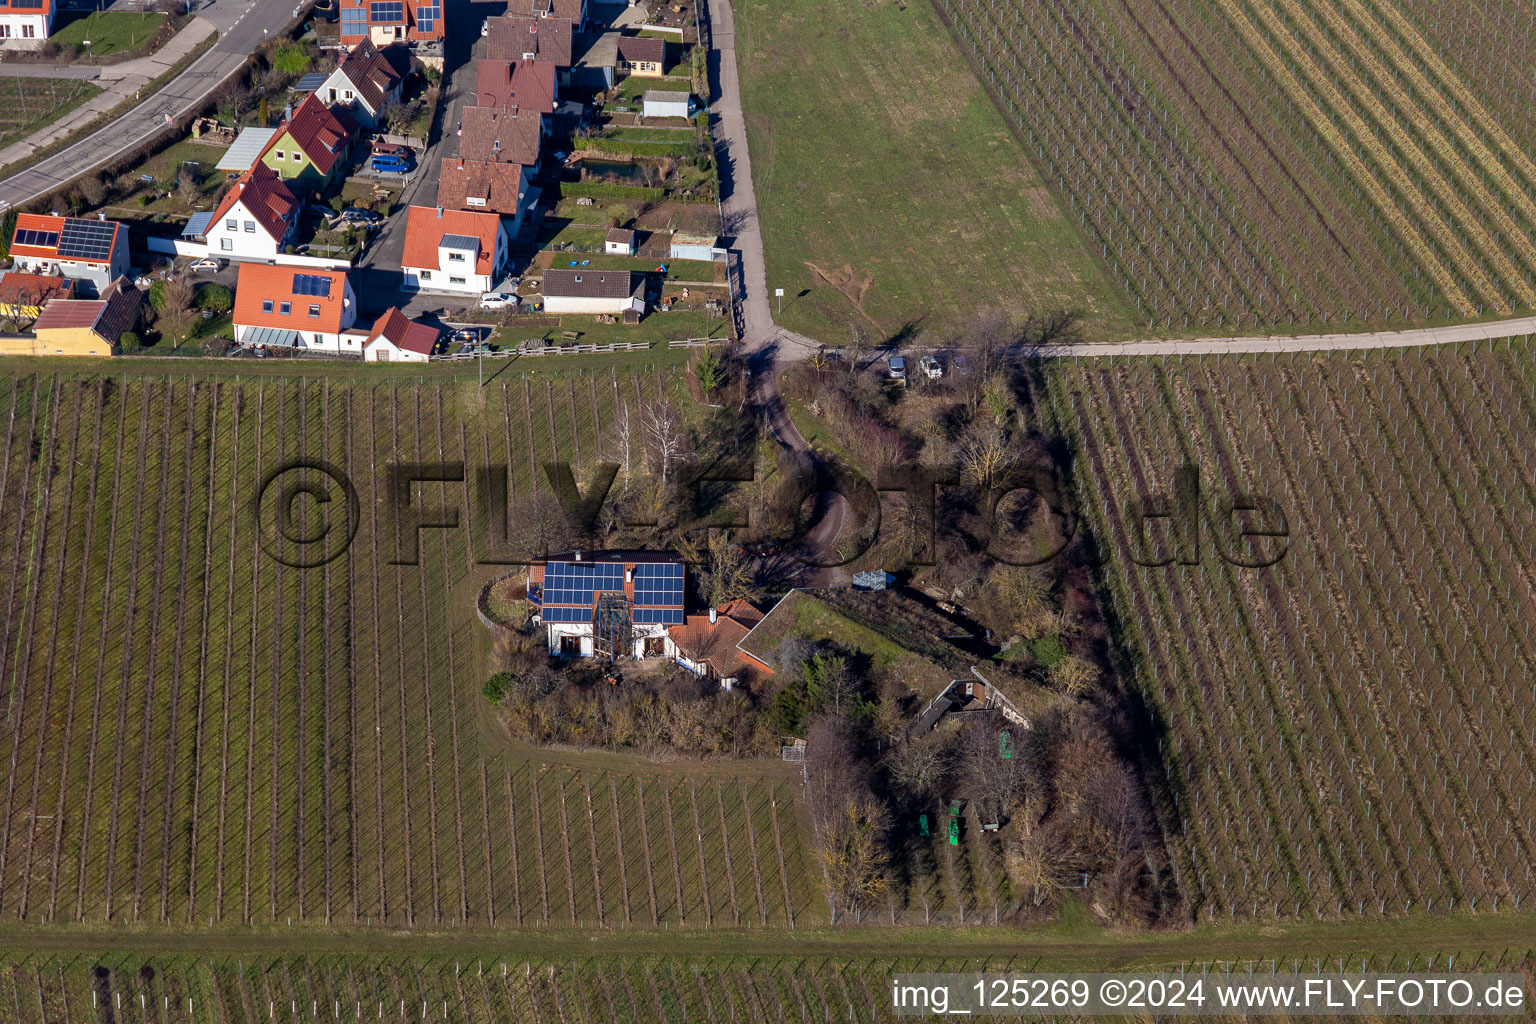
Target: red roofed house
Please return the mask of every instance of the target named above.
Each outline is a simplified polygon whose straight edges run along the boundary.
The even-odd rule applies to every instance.
[[[440,333],[436,328],[407,318],[398,307],[392,307],[376,320],[363,346],[363,358],[368,361],[411,362],[427,362],[438,343]]]
[[[493,212],[510,219],[509,236],[515,237],[520,230],[528,194],[529,168],[517,164],[454,159],[443,161],[440,172],[437,204],[445,209]]]
[[[118,278],[94,300],[59,299],[51,300],[33,325],[36,340],[34,355],[91,355],[110,356],[124,334],[132,328],[137,320],[144,294],[124,278]]]
[[[233,319],[236,341],[242,345],[278,347],[361,355],[366,336],[349,330],[357,319],[357,300],[345,271],[255,263],[240,264]]]
[[[314,94],[310,94],[285,120],[260,154],[258,162],[265,164],[282,177],[316,189],[323,189],[343,168],[350,141],[357,131],[357,124],[344,107],[329,108]]]
[[[544,117],[533,111],[523,111],[516,107],[495,108],[473,106],[463,108],[459,155],[464,159],[474,161],[487,161],[535,166],[539,163],[541,141],[544,128]]]
[[[114,281],[129,272],[129,243],[127,226],[111,221],[30,214],[24,213],[18,215],[10,249],[14,270],[26,273],[68,277],[85,283],[86,298],[102,292]]]
[[[409,290],[481,295],[493,289],[507,262],[510,237],[499,214],[450,210],[412,205],[408,210],[402,265],[404,287]]]
[[[395,42],[412,43],[445,39],[445,19],[441,0],[341,0],[340,19],[340,43],[349,47],[368,39],[380,47]]]
[[[384,109],[390,104],[400,101],[404,75],[390,60],[390,54],[381,51],[366,39],[351,49],[315,92],[329,104],[345,106],[359,124],[370,129],[377,128]],[[402,47],[390,47],[390,53],[404,56]]]
[[[765,676],[774,674],[772,668],[737,646],[765,614],[745,600],[736,599],[717,609],[710,609],[707,615],[688,615],[683,624],[670,626],[668,632],[676,662],[691,671],[716,681],[725,689],[732,689],[737,685],[748,685]]]
[[[486,55],[489,59],[505,61],[536,60],[547,62],[559,68],[568,68],[572,65],[573,45],[573,25],[569,19],[553,17],[537,18],[530,15],[508,15],[488,19]]]
[[[299,219],[300,206],[279,175],[266,164],[256,163],[223,197],[203,232],[210,255],[231,259],[271,259],[276,257],[293,234]]]
[[[482,60],[477,63],[475,107],[513,107],[542,114],[554,114],[557,102],[556,65],[537,60],[510,61]]]
[[[41,47],[51,34],[56,5],[54,0],[10,0],[0,4],[0,45],[7,48],[32,49]]]

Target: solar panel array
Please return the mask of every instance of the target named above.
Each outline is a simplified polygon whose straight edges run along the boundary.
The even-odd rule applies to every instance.
[[[545,568],[544,601],[546,609],[551,605],[580,605],[590,609],[598,592],[621,592],[624,588],[624,566],[620,563],[549,562]]]
[[[320,275],[294,274],[292,292],[295,295],[329,297],[332,278]]]
[[[418,7],[416,16],[417,20],[417,29],[422,32],[435,32],[435,22],[441,18],[441,6],[434,5]]]
[[[58,253],[61,258],[78,259],[103,262],[109,259],[117,225],[106,221],[67,218],[59,237]]]
[[[594,618],[594,610],[591,606],[577,607],[546,607],[541,612],[542,620],[547,623],[591,623]]]
[[[642,563],[635,566],[634,589],[634,621],[638,624],[647,623],[680,624],[684,621],[682,608],[684,584],[684,567],[679,563]]]
[[[376,24],[383,23],[404,22],[404,3],[393,0],[376,0],[370,4],[370,20]]]
[[[59,233],[32,229],[18,229],[14,237],[14,244],[52,248],[56,246],[59,240]]]

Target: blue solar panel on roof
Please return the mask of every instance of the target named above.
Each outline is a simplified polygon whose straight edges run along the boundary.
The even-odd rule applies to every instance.
[[[104,261],[109,258],[116,229],[116,224],[104,221],[67,218],[58,239],[58,252],[61,257],[97,261]]]
[[[312,92],[318,90],[328,77],[326,72],[314,72],[303,75],[294,86],[294,90]]]
[[[646,608],[636,607],[633,616],[633,621],[637,624],[663,624],[667,625],[682,624],[684,620],[682,609],[660,608]]]
[[[292,293],[296,295],[324,297],[328,297],[330,292],[331,280],[328,276],[299,274],[294,274]]]
[[[573,608],[553,607],[546,607],[542,613],[544,622],[563,623],[587,623],[593,620],[593,612],[590,607]]]
[[[15,235],[15,244],[52,248],[57,245],[59,238],[58,233],[31,229],[19,229]]]
[[[404,20],[404,2],[371,2],[370,7],[370,20],[375,23],[394,22],[400,22]]]

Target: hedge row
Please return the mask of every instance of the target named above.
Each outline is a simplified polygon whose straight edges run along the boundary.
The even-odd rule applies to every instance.
[[[597,182],[561,182],[560,187],[562,197],[623,198],[635,198],[659,200],[664,198],[664,190],[656,187],[634,186]]]
[[[692,140],[683,143],[654,141],[647,141],[613,138],[583,140],[582,149],[594,155],[629,156],[633,155],[690,157],[697,151],[697,144]]]

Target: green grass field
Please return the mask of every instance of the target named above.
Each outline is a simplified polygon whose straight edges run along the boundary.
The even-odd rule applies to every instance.
[[[85,40],[91,40],[90,51],[98,58],[122,51],[133,50],[154,36],[166,20],[166,15],[158,13],[105,12],[89,12],[79,17],[61,16],[61,26],[56,27],[51,39],[67,48],[77,47],[83,55],[86,51]]]
[[[756,189],[767,252],[769,286],[787,291],[781,323],[826,342],[843,343],[856,322],[887,336],[904,328],[949,330],[989,305],[1015,311],[1064,308],[1081,310],[1092,338],[1122,337],[1131,329],[1121,301],[1088,253],[927,4],[842,5],[821,0],[747,0],[736,9],[739,64]],[[869,284],[860,309],[852,297],[864,280]],[[842,290],[827,279],[851,278]]]
[[[0,80],[0,146],[5,146],[50,124],[99,93],[101,89],[92,83],[75,79],[60,79],[9,77]]]

